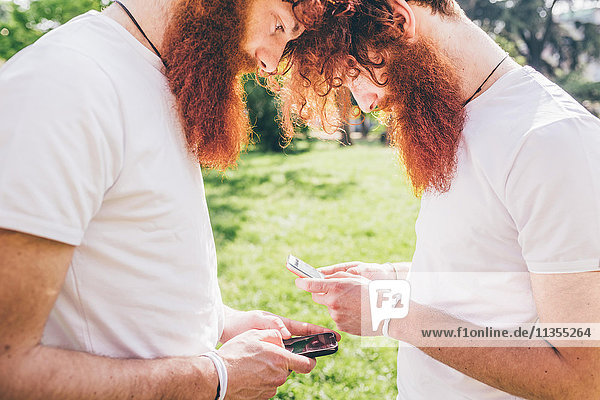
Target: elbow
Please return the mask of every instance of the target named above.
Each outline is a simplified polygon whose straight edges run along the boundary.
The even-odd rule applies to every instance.
[[[544,376],[540,382],[542,384],[537,386],[539,391],[530,398],[544,400],[552,399],[563,400],[585,400],[600,399],[600,348],[562,348],[561,351],[555,352],[558,359],[554,366],[545,371]]]

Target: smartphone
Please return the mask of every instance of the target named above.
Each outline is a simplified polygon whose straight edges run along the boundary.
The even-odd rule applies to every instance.
[[[324,275],[313,267],[294,256],[290,254],[287,259],[286,267],[293,273],[302,278],[310,278],[323,279]]]
[[[326,333],[323,333],[286,339],[283,340],[284,345],[287,350],[297,354],[312,358],[333,354],[338,351],[338,343],[335,334],[330,332]]]

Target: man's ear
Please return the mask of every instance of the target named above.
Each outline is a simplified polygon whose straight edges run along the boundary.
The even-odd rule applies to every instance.
[[[410,39],[414,38],[416,31],[416,24],[414,12],[407,2],[406,0],[388,0],[391,6],[393,11],[393,15],[396,22],[397,26],[404,34],[406,39]]]

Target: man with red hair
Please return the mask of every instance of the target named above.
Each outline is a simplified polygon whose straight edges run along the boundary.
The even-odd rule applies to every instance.
[[[378,109],[388,113],[391,141],[399,152],[415,192],[423,198],[416,226],[417,242],[411,265],[347,263],[321,269],[327,279],[298,279],[297,286],[312,293],[315,301],[326,306],[340,330],[361,335],[385,335],[412,345],[398,348],[398,399],[598,398],[600,394],[600,351],[596,324],[600,317],[600,122],[560,88],[529,67],[520,67],[480,29],[467,18],[454,0],[340,0],[322,2],[306,32],[287,48],[288,80],[283,89],[284,119],[288,122],[298,117],[329,129],[340,124],[336,111],[347,106],[342,92],[348,87],[365,113]],[[366,288],[373,279],[404,279],[408,276],[412,291],[408,314],[404,319],[387,319],[373,332]],[[555,330],[539,329],[525,340],[517,340],[518,328],[527,323],[561,323]],[[483,328],[508,329],[514,336],[473,340],[473,333],[490,332]],[[427,338],[427,329],[437,329],[449,338]],[[583,324],[583,329],[573,336],[574,324]]]
[[[284,350],[281,337],[322,332],[326,329],[259,311],[243,312],[223,306],[217,279],[216,254],[199,166],[223,169],[233,164],[248,141],[249,128],[239,75],[257,68],[270,73],[276,68],[286,43],[302,33],[290,2],[279,0],[122,0],[99,12],[91,11],[54,30],[7,62],[0,71],[0,330],[0,399],[265,399],[273,396],[292,370],[308,374],[316,362]],[[215,351],[217,341],[225,344]]]

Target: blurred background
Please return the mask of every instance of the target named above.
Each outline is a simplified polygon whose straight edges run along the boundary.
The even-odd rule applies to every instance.
[[[530,65],[564,88],[594,114],[600,115],[600,0],[457,0],[468,15],[520,63]],[[0,65],[24,47],[32,43],[46,32],[64,23],[75,16],[92,9],[99,10],[108,4],[110,0],[0,0]],[[256,138],[255,149],[265,152],[281,152],[279,128],[273,117],[277,115],[272,97],[251,78],[246,84],[250,116],[255,125]],[[373,116],[361,114],[357,118],[351,119],[344,132],[326,138],[338,140],[343,145],[349,145],[355,140],[379,140],[386,143],[385,130]],[[322,133],[300,130],[299,141],[292,143],[291,151],[307,140],[309,148],[311,137],[323,138]]]
[[[280,131],[276,121],[277,111],[272,97],[250,76],[245,83],[250,117],[255,130],[254,143],[241,157],[238,168],[226,172],[204,171],[208,204],[217,247],[220,283],[225,303],[243,310],[263,309],[291,317],[335,328],[324,308],[313,303],[310,296],[294,287],[294,276],[284,268],[287,255],[292,253],[315,266],[355,260],[373,262],[406,261],[411,259],[415,242],[414,225],[419,209],[419,200],[414,197],[395,153],[387,147],[386,129],[371,115],[362,114],[350,119],[344,133],[330,135],[299,128],[297,137],[287,148],[282,148]],[[593,113],[600,115],[600,1],[576,0],[458,0],[465,12],[521,64],[529,64],[563,87]],[[356,337],[344,334],[338,354],[320,359],[315,370],[308,376],[292,375],[276,396],[281,399],[395,399],[396,347],[374,348],[363,347]],[[0,0],[0,65],[46,32],[91,9],[101,10],[109,2],[101,0]]]

